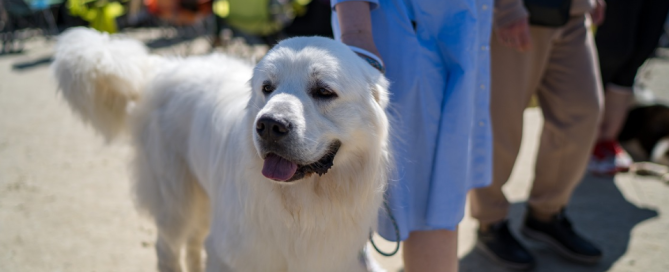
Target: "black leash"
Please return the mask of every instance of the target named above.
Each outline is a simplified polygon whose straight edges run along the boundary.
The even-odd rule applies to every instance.
[[[369,239],[372,245],[377,252],[382,255],[388,257],[395,255],[399,250],[400,246],[400,237],[399,228],[397,223],[386,201],[384,201],[383,204],[386,211],[390,218],[394,228],[396,237],[396,246],[394,250],[390,253],[388,253],[384,252],[377,247],[373,240],[373,231],[370,231],[370,234]]]

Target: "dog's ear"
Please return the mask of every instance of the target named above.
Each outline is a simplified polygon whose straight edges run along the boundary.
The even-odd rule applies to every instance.
[[[389,102],[389,94],[388,90],[389,84],[388,80],[380,73],[376,76],[372,76],[370,84],[371,88],[372,95],[377,103],[383,108],[385,109]]]

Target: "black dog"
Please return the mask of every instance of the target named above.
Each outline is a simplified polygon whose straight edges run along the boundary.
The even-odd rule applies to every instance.
[[[629,112],[624,127],[619,135],[618,140],[636,161],[650,161],[661,164],[669,165],[669,107],[658,104],[653,105],[636,107]]]

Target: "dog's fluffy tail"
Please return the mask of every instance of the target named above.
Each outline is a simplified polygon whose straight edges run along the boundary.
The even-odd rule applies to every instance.
[[[94,30],[83,28],[76,28],[67,31],[60,36],[56,47],[52,69],[57,79],[59,88],[70,106],[85,122],[90,124],[104,136],[107,140],[111,140],[126,128],[126,120],[130,111],[141,96],[145,86],[152,77],[161,58],[149,55],[146,47],[141,42],[125,38],[100,33]]]

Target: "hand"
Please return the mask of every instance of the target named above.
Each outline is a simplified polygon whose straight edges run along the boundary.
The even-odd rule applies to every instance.
[[[496,27],[495,29],[496,35],[499,41],[504,45],[515,49],[521,52],[525,52],[531,50],[532,46],[532,43],[530,34],[528,18],[526,17],[517,20],[509,24],[502,27]]]
[[[605,16],[606,4],[604,0],[597,0],[596,3],[595,7],[591,12],[590,14],[594,24],[599,26],[600,25],[604,22],[605,18]]]

